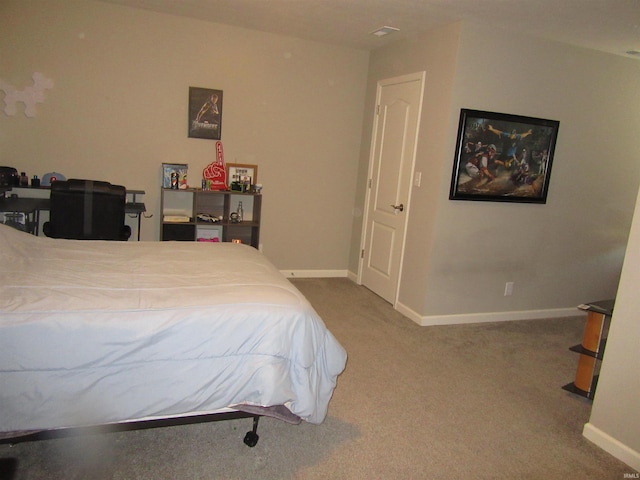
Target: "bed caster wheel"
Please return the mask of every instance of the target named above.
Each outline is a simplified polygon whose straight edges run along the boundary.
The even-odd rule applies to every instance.
[[[256,432],[251,431],[247,432],[243,440],[246,445],[250,447],[254,447],[258,442],[260,436],[255,433]]]

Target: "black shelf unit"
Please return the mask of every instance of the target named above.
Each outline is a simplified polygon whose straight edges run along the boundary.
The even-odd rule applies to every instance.
[[[563,386],[564,390],[593,401],[599,377],[599,368],[604,355],[606,344],[606,339],[613,311],[615,300],[605,300],[581,305],[578,308],[587,312],[587,319],[584,330],[582,343],[573,346],[568,349],[579,354],[578,365],[574,381]]]
[[[238,241],[259,248],[262,201],[262,195],[258,193],[230,191],[212,191],[197,189],[169,189],[163,188],[161,198],[161,209],[162,213],[160,239],[164,241],[206,241],[215,238],[224,242]],[[242,202],[245,220],[241,222],[236,222],[230,217],[237,210],[238,202]],[[197,214],[207,214],[223,219],[216,222],[197,221]],[[184,221],[173,221],[167,220],[177,211],[184,211]]]

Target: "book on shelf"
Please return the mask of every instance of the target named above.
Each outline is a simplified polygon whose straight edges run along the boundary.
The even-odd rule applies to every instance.
[[[189,216],[177,215],[166,215],[163,217],[163,221],[169,223],[186,223],[190,222],[190,218]]]

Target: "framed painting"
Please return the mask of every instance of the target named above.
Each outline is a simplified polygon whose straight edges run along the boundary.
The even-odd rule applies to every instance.
[[[522,116],[465,109],[461,109],[449,199],[454,200],[474,200],[531,203],[546,203],[554,153],[559,126],[559,121]]]
[[[222,110],[223,98],[223,91],[211,89],[194,87],[189,87],[189,102],[188,109],[189,113],[188,124],[188,137],[217,140],[221,139]]]

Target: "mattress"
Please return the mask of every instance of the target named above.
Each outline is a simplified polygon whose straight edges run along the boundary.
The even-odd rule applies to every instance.
[[[325,418],[330,398],[346,362],[346,353],[302,294],[258,251],[244,244],[197,242],[120,242],[67,240],[36,237],[0,224],[0,432],[49,429],[198,414],[241,405],[269,407],[282,405],[306,422],[319,423]]]

